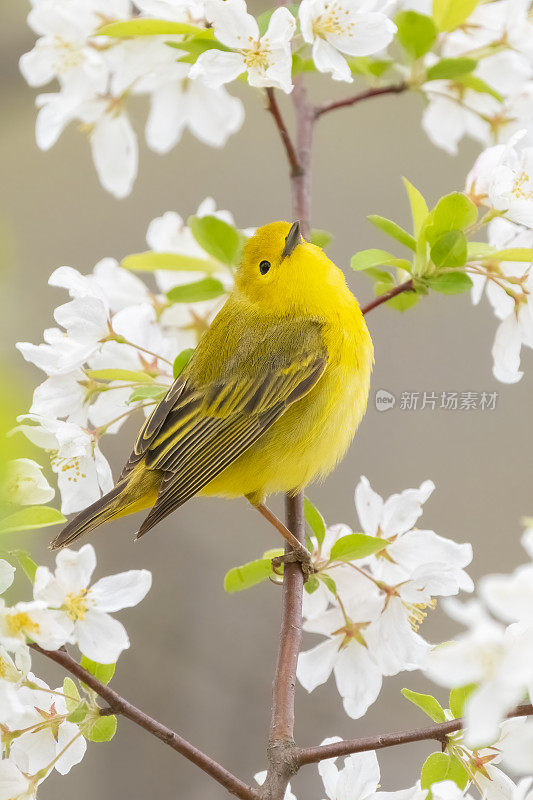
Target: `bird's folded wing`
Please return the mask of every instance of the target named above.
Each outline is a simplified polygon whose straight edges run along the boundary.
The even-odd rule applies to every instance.
[[[251,446],[284,412],[287,407],[308,392],[319,379],[326,365],[326,354],[317,331],[305,341],[307,352],[276,354],[275,363],[261,365],[261,369],[247,369],[254,357],[249,355],[243,369],[232,369],[229,374],[223,370],[218,379],[206,385],[199,385],[195,378],[194,364],[182,380],[178,379],[142,429],[125,471],[129,471],[143,457],[147,467],[163,471],[164,475],[157,502],[142,526],[139,535],[143,534],[164,517],[192,497]]]

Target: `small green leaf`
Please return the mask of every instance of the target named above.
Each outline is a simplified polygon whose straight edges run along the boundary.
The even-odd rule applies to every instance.
[[[379,78],[383,76],[393,64],[393,61],[389,59],[375,59],[368,57],[358,57],[352,58],[348,57],[347,60],[352,73],[371,78],[375,77]]]
[[[468,74],[467,75],[459,76],[454,81],[465,87],[482,94],[488,94],[501,103],[503,102],[503,96],[487,83],[476,75]]]
[[[116,663],[108,664],[102,664],[91,660],[84,656],[81,657],[81,666],[97,678],[100,682],[105,684],[109,683],[115,672],[116,667]]]
[[[425,200],[421,193],[404,177],[403,182],[408,194],[411,207],[415,238],[417,238],[428,215],[428,208]]]
[[[318,229],[311,229],[310,236],[310,242],[315,245],[323,249],[326,249],[333,239],[333,235],[329,232],[324,230]]]
[[[156,386],[141,386],[134,389],[127,400],[128,404],[138,401],[152,400],[155,402],[160,402],[166,394],[168,390],[168,387],[158,385]]]
[[[87,370],[86,373],[90,378],[97,380],[120,381],[125,381],[133,383],[152,383],[154,379],[153,377],[144,372],[124,369],[112,368],[107,369]]]
[[[364,270],[364,271],[367,276],[380,283],[389,284],[389,288],[392,288],[394,285],[394,280],[391,274],[387,271],[375,268],[368,268]]]
[[[423,711],[435,722],[445,722],[445,714],[443,709],[439,702],[432,695],[418,693],[405,688],[400,691],[404,697]]]
[[[306,496],[304,502],[304,512],[306,521],[318,542],[320,546],[324,539],[326,528],[325,522],[320,512]]]
[[[381,265],[386,265],[403,269],[409,271],[411,270],[411,263],[405,259],[401,259],[394,256],[386,251],[377,249],[371,249],[357,252],[351,259],[351,268],[356,271],[363,271]]]
[[[428,69],[426,75],[426,81],[446,79],[453,79],[471,73],[476,67],[478,62],[474,59],[470,58],[458,57],[460,58],[446,58],[442,59]]]
[[[226,573],[224,580],[224,588],[226,592],[231,593],[241,591],[259,583],[270,577],[272,573],[271,558],[264,558],[252,561],[240,566],[233,568]]]
[[[211,256],[224,264],[233,265],[237,262],[239,256],[241,240],[238,232],[233,226],[214,216],[207,215],[202,217],[193,216],[189,218],[188,224],[195,239],[202,248]]]
[[[408,248],[416,252],[416,242],[415,238],[396,223],[388,219],[378,215],[369,215],[367,218],[374,226],[381,230],[387,235],[393,238]]]
[[[386,305],[398,311],[403,312],[408,310],[417,304],[420,300],[420,294],[415,291],[406,291],[386,301]]]
[[[213,39],[214,33],[212,29],[207,29],[185,23],[154,19],[140,18],[122,21],[118,21],[106,24],[101,27],[96,31],[96,35],[103,35],[115,38],[121,38],[142,36],[169,35],[208,36]]]
[[[436,266],[442,268],[452,268],[461,267],[465,265],[467,257],[467,241],[463,232],[459,230],[452,230],[440,235],[431,248],[431,259]]]
[[[205,278],[191,283],[178,285],[169,290],[166,295],[168,300],[173,303],[191,303],[209,300],[219,297],[226,292],[224,286],[218,279],[210,277]]]
[[[464,789],[469,781],[469,775],[462,763],[455,756],[440,752],[431,754],[425,761],[421,771],[421,776],[420,780],[422,789],[429,789],[434,784],[446,780],[452,780],[459,788]],[[427,798],[433,797],[429,790]]]
[[[433,0],[433,18],[437,27],[441,31],[452,31],[463,23],[470,15],[481,0]]]
[[[335,596],[337,595],[337,587],[335,582],[330,576],[325,573],[318,573],[319,580],[321,580],[332,594]]]
[[[490,260],[523,262],[533,262],[533,248],[508,248],[506,249],[500,250],[490,253]]]
[[[77,687],[73,680],[69,677],[65,677],[63,684],[63,692],[65,696],[65,701],[68,713],[72,713],[77,708],[81,701],[81,697]]]
[[[320,587],[320,583],[316,575],[310,575],[304,586],[305,589],[308,594],[312,594]]]
[[[30,553],[24,550],[10,550],[9,555],[15,558],[31,583],[33,584],[35,580],[35,574],[38,566],[34,560],[31,557]]]
[[[66,522],[66,517],[56,509],[48,506],[28,506],[17,511],[7,516],[0,520],[0,534],[46,527]]]
[[[465,194],[458,192],[453,192],[441,198],[431,213],[426,228],[426,238],[429,244],[433,245],[442,234],[450,231],[463,230],[477,222],[478,210],[476,206]]]
[[[177,355],[174,361],[173,368],[173,377],[177,378],[188,364],[194,353],[194,348],[186,348]]]
[[[67,719],[70,722],[77,724],[81,723],[85,718],[88,711],[88,707],[86,702],[82,701],[68,714]]]
[[[88,715],[80,727],[85,738],[92,742],[106,742],[111,740],[115,735],[117,727],[117,718],[113,715]]]
[[[484,258],[489,257],[495,252],[493,247],[483,242],[468,242],[467,251],[467,255],[468,261],[477,260]]]
[[[180,254],[148,251],[130,255],[124,258],[121,262],[121,266],[126,269],[134,271],[143,271],[152,272],[158,270],[187,271],[200,271],[208,274],[213,272],[218,267],[212,261],[205,259]]]
[[[330,555],[330,561],[340,560],[345,561],[356,560],[367,557],[384,549],[390,544],[388,540],[377,537],[373,537],[360,533],[354,533],[340,538],[333,544]]]
[[[436,41],[438,32],[431,17],[419,13],[411,10],[400,12],[395,18],[395,22],[397,26],[397,32],[396,37],[398,41],[407,53],[415,60],[421,57],[431,49]]]
[[[448,271],[428,278],[427,281],[429,288],[440,293],[452,295],[462,293],[472,288],[472,281],[470,277],[463,272],[457,271]]]
[[[470,684],[463,687],[454,688],[450,691],[449,704],[450,709],[455,719],[457,719],[463,716],[465,704],[468,698],[476,688],[476,684]]]

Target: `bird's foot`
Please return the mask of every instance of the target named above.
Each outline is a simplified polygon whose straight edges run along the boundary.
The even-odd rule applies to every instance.
[[[281,556],[278,556],[272,559],[272,566],[273,570],[277,575],[281,575],[280,568],[282,565],[292,563],[299,563],[304,577],[304,582],[306,582],[312,574],[316,571],[312,562],[312,556],[303,546],[300,549],[291,551]]]

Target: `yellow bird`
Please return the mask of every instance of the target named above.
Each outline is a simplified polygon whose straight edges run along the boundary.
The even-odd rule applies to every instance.
[[[191,360],[142,427],[133,450],[114,489],[72,519],[52,543],[53,549],[64,546],[103,523],[151,507],[138,533],[139,537],[195,495],[244,496],[257,507],[273,492],[297,493],[314,479],[326,476],[345,454],[366,409],[373,358],[373,344],[358,303],[346,285],[343,274],[320,248],[302,239],[299,223],[274,222],[258,229],[245,246],[232,293],[200,341]]]

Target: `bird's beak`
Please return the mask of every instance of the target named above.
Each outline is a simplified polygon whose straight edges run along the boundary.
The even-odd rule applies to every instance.
[[[292,224],[288,234],[285,239],[285,245],[282,254],[282,260],[291,255],[297,246],[301,242],[300,223],[297,221]]]

